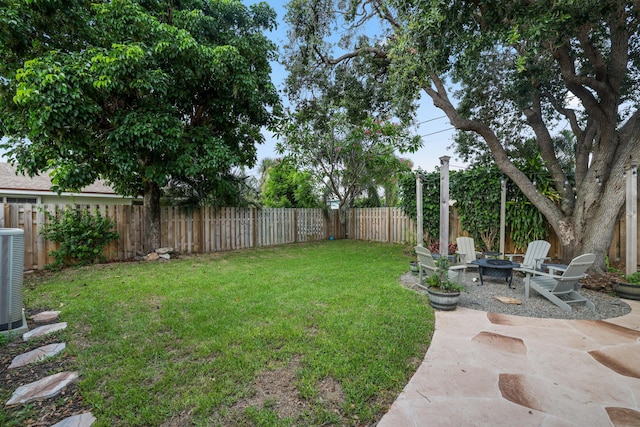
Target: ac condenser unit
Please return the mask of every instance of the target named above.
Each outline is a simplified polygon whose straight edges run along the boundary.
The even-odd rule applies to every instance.
[[[13,332],[20,333],[27,330],[27,326],[23,311],[23,281],[24,259],[24,232],[22,229],[8,228],[0,228],[0,333]]]

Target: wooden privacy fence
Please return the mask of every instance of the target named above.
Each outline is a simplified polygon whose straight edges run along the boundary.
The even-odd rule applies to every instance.
[[[337,212],[314,209],[201,208],[197,209],[163,207],[161,211],[161,246],[170,247],[181,253],[208,252],[232,250],[262,246],[267,246],[327,239],[338,234],[340,226]],[[24,259],[25,269],[42,269],[45,265],[54,261],[48,254],[57,248],[57,244],[42,238],[39,232],[46,220],[45,211],[55,213],[56,209],[65,210],[65,205],[4,204],[4,209],[0,210],[0,227],[24,229],[25,250]],[[108,245],[104,253],[109,260],[127,260],[142,255],[144,230],[143,207],[123,205],[77,205],[92,211],[97,210],[104,216],[114,221],[116,233],[121,237]]]
[[[404,214],[400,208],[388,208],[359,208],[349,210],[347,214],[347,237],[351,239],[383,242],[398,243],[416,242],[416,223]]]
[[[197,253],[223,251],[326,239],[342,236],[338,212],[334,210],[306,209],[206,208],[192,209],[173,207],[163,207],[161,213],[161,246],[170,247],[181,253]],[[346,237],[351,239],[403,244],[416,244],[416,223],[405,215],[400,208],[360,208],[350,210],[346,217]],[[24,229],[24,269],[42,269],[45,265],[54,261],[48,254],[57,248],[57,244],[43,239],[38,233],[46,220],[45,211],[53,213],[58,209],[64,210],[65,205],[6,204],[0,211],[0,227]],[[98,211],[115,222],[115,231],[121,236],[105,248],[105,256],[110,260],[127,260],[142,254],[144,230],[143,207],[126,205],[80,205],[80,207]],[[613,261],[624,261],[626,239],[624,233],[624,218],[616,227],[608,257]],[[464,234],[456,214],[452,209],[450,221],[449,240],[454,243],[456,237]],[[552,243],[549,256],[562,259],[562,252],[557,237],[551,232],[548,240]],[[509,253],[515,253],[514,243],[507,239],[505,250]]]

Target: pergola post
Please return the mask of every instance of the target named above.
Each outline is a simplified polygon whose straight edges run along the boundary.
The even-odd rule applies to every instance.
[[[626,209],[626,274],[629,275],[637,272],[637,207],[637,165],[632,163],[625,165],[626,183],[626,197],[625,201]]]
[[[448,256],[449,220],[449,156],[443,156],[439,158],[441,163],[440,176],[440,236],[439,240],[440,250],[440,255],[445,258]]]
[[[499,251],[504,258],[505,255],[505,250],[506,230],[505,232],[506,224],[506,181],[504,177],[501,180],[501,195],[500,218],[500,247]]]
[[[424,246],[423,218],[423,194],[422,177],[420,173],[416,173],[416,184],[417,222],[417,236],[416,240],[418,246]]]

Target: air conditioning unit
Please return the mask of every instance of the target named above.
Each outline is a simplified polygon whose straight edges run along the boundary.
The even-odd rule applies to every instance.
[[[27,331],[28,329],[23,310],[23,281],[24,259],[24,231],[21,229],[9,228],[0,228],[0,333],[22,333]]]

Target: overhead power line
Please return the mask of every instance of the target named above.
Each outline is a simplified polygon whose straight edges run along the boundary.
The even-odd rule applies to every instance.
[[[420,137],[425,137],[441,133],[452,130],[456,129],[454,128],[456,127],[451,127],[449,128],[437,131],[423,135],[420,135]]]
[[[441,116],[426,120],[416,124],[416,126],[418,126],[422,124],[437,120],[448,117],[445,115],[443,115]]]

